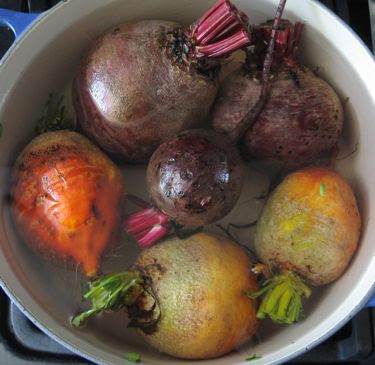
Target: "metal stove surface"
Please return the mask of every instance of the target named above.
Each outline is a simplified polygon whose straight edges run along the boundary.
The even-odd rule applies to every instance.
[[[32,324],[18,309],[0,288],[0,365],[28,365],[32,364],[49,365],[64,365],[68,364],[77,365],[90,364],[90,362],[75,355],[51,339]],[[324,342],[301,356],[289,362],[288,364],[322,364],[375,365],[375,308],[365,308],[334,335]],[[353,28],[370,49],[375,49],[375,26],[371,27],[375,22],[375,0],[319,0],[331,9]],[[25,12],[40,12],[48,9],[61,0],[0,0],[0,7]],[[0,26],[0,59],[12,43],[15,35],[9,29]]]

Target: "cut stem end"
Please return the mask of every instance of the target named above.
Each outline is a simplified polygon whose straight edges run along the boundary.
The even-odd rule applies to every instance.
[[[285,273],[277,275],[270,279],[265,281],[262,288],[255,292],[248,293],[248,296],[253,299],[260,297],[263,297],[257,312],[257,318],[262,319],[268,316],[274,321],[278,323],[291,324],[298,321],[303,311],[302,302],[302,298],[303,296],[308,298],[311,294],[311,290],[302,280],[298,275],[288,271]]]
[[[244,13],[240,11],[228,0],[219,0],[191,26],[188,34],[188,38],[192,46],[192,54],[197,60],[206,57],[220,57],[231,53],[234,51],[251,43],[251,35],[247,32],[248,22],[248,17]]]
[[[262,59],[265,60],[267,49],[267,45],[269,45],[273,37],[275,39],[273,60],[270,64],[270,68],[274,73],[285,62],[288,64],[297,62],[299,46],[304,26],[302,22],[297,22],[293,25],[290,21],[281,18],[278,30],[273,34],[272,21],[267,21],[254,29],[255,45],[254,51],[247,61],[250,67],[252,63],[260,63]]]
[[[169,223],[168,218],[165,214],[155,208],[147,208],[133,214],[126,219],[124,224],[126,232],[131,235],[135,237],[141,247],[142,248],[146,248],[152,245],[166,235],[170,227]]]

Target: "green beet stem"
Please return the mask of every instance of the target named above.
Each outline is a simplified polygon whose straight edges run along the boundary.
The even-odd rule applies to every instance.
[[[279,305],[277,311],[277,315],[278,319],[280,318],[284,318],[287,314],[290,306],[293,295],[293,294],[290,290],[286,290],[283,294],[280,299]]]
[[[92,307],[89,309],[75,316],[71,322],[74,327],[80,327],[86,319],[91,316],[99,313],[104,310],[110,310],[115,311],[126,305],[132,304],[140,293],[144,290],[142,285],[144,281],[137,272],[119,272],[121,273],[109,274],[101,277],[95,280],[90,283],[90,289],[82,297],[86,300],[90,300]],[[132,289],[136,295],[128,295]]]
[[[263,285],[264,287],[255,292],[247,293],[249,297],[253,299],[259,297],[263,297],[257,312],[257,318],[264,319],[267,315],[274,321],[278,323],[290,324],[298,321],[302,312],[302,296],[309,297],[311,294],[311,290],[302,280],[298,275],[287,271],[287,272],[277,275],[266,281]]]

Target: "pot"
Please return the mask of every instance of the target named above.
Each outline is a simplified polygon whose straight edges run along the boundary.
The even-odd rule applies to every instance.
[[[66,90],[66,104],[70,105],[70,81],[82,54],[101,32],[113,25],[130,20],[160,18],[188,24],[213,2],[209,0],[126,0],[65,0],[40,17],[17,39],[0,64],[0,121],[3,130],[0,139],[0,274],[2,287],[31,321],[50,336],[74,352],[96,363],[111,364],[124,364],[124,352],[140,352],[144,364],[192,364],[196,362],[181,360],[162,355],[145,346],[134,330],[126,329],[124,313],[94,319],[82,330],[72,329],[69,319],[80,308],[81,282],[83,278],[74,270],[45,261],[29,250],[19,238],[11,219],[7,202],[9,187],[9,170],[19,152],[34,135],[35,122],[40,115],[49,93],[58,94]],[[375,108],[375,66],[373,57],[358,37],[332,13],[314,0],[288,0],[284,16],[293,21],[300,20],[306,24],[302,53],[306,63],[312,67],[319,66],[319,73],[334,87],[345,102],[346,122],[341,151],[347,157],[337,162],[337,169],[349,182],[355,191],[363,220],[363,230],[359,249],[344,275],[333,284],[316,291],[307,304],[305,319],[291,326],[275,326],[266,322],[261,324],[258,343],[251,343],[223,357],[210,361],[199,361],[201,365],[212,363],[219,365],[246,363],[245,359],[253,354],[262,356],[256,364],[281,363],[311,348],[329,336],[354,315],[370,298],[374,288],[375,268],[375,220],[370,218],[375,204],[375,171],[373,167],[375,124],[373,120]],[[274,16],[277,0],[239,0],[236,4],[250,16],[251,23],[259,23]],[[260,174],[247,183],[240,202],[226,220],[248,218],[250,207],[244,208],[245,197],[260,191],[265,183],[264,177]],[[127,246],[128,250],[119,252],[122,256],[104,258],[103,272],[126,267],[137,255],[134,244]],[[144,167],[127,167],[125,176],[128,191],[145,196],[145,187],[138,184],[144,177]],[[16,28],[20,34],[23,27]]]

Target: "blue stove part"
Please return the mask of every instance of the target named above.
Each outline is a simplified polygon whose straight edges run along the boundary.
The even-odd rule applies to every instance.
[[[10,10],[4,9],[0,9],[0,26],[5,26],[11,29],[17,39],[23,32],[23,31],[27,29],[36,18],[38,18],[41,13],[26,13]]]

